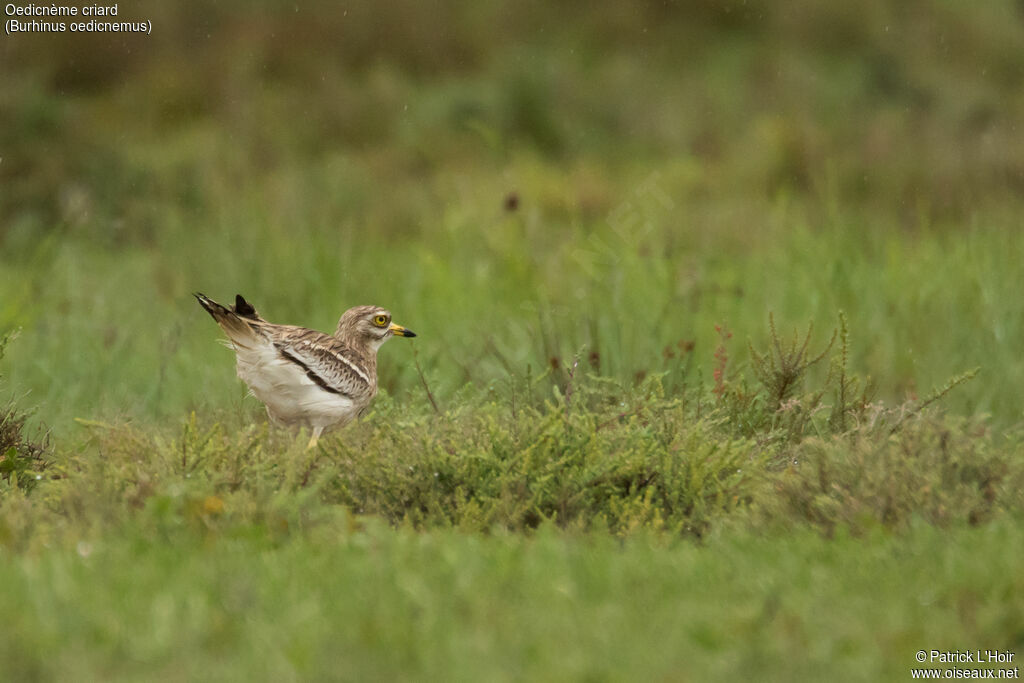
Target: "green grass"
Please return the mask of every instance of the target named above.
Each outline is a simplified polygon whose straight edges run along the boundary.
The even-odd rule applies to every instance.
[[[906,680],[917,649],[1011,649],[1024,657],[1021,594],[1024,470],[1020,288],[1024,90],[1024,30],[1016,3],[823,3],[601,2],[578,7],[492,0],[467,9],[402,0],[325,8],[275,2],[155,3],[121,9],[154,22],[153,37],[15,35],[4,40],[0,106],[0,339],[0,397],[0,614],[0,678],[19,680],[369,679],[708,680]],[[301,436],[269,429],[261,405],[246,395],[215,327],[189,294],[196,289],[223,301],[240,291],[270,320],[330,330],[348,305],[380,303],[420,336],[380,351],[381,393],[369,415],[305,453]],[[812,322],[807,370],[782,358]]]
[[[6,635],[0,647],[7,679],[148,680],[654,680],[908,680],[917,650],[951,648],[1020,649],[1024,629],[1020,600],[1024,541],[1019,520],[1004,520],[981,529],[948,532],[918,524],[910,536],[824,539],[806,529],[770,539],[731,532],[701,546],[642,537],[619,543],[604,535],[566,537],[547,528],[529,539],[519,535],[473,536],[451,531],[421,533],[373,525],[350,531],[344,518],[316,534],[281,542],[264,532],[200,537],[180,532],[160,539],[130,526],[114,538],[0,563]]]
[[[767,314],[774,310],[783,332],[814,319],[824,340],[843,309],[855,338],[851,366],[873,378],[883,398],[895,400],[926,393],[952,375],[980,365],[981,377],[949,398],[957,411],[991,413],[1004,428],[1022,419],[1016,389],[1024,379],[1024,366],[1011,341],[1023,334],[1015,306],[1017,255],[1024,251],[1019,232],[1005,221],[932,236],[880,233],[858,223],[814,229],[778,208],[746,246],[735,244],[737,228],[702,237],[697,227],[676,229],[668,216],[658,244],[630,246],[598,216],[588,228],[558,219],[536,226],[528,215],[500,218],[500,193],[494,191],[492,207],[471,202],[415,239],[379,239],[372,232],[310,224],[305,206],[282,222],[270,219],[255,198],[232,198],[234,216],[225,224],[192,226],[172,211],[157,245],[113,249],[79,241],[72,232],[36,247],[47,252],[9,263],[10,294],[4,298],[9,324],[23,327],[22,339],[10,348],[7,375],[16,392],[30,391],[44,421],[60,434],[74,427],[71,418],[146,418],[239,403],[230,357],[214,345],[219,333],[188,294],[194,288],[224,300],[241,291],[271,319],[332,330],[343,307],[360,302],[380,302],[424,338],[414,342],[434,388],[444,400],[468,382],[478,385],[543,371],[553,356],[568,365],[576,352],[599,354],[599,373],[629,381],[640,372],[672,371],[674,383],[708,376],[718,340],[713,326],[725,323],[736,335],[734,358],[744,362],[746,340],[765,341]],[[425,401],[410,361],[410,346],[394,343],[381,352],[382,385],[414,402]],[[681,341],[694,341],[689,357],[679,363],[664,356]],[[63,352],[72,338],[76,353]]]

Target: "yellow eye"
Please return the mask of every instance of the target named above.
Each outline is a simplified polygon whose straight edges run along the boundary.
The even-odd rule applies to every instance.
[[[376,326],[380,327],[384,327],[388,324],[387,316],[383,315],[378,315],[374,317],[373,322]]]

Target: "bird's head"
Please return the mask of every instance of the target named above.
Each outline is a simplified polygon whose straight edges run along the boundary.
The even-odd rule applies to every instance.
[[[358,346],[366,346],[375,350],[392,336],[411,337],[417,336],[414,332],[392,322],[391,313],[386,309],[376,306],[357,306],[346,311],[340,318],[335,336],[342,340]]]

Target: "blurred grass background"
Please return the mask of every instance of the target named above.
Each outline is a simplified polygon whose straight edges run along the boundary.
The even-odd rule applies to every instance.
[[[131,543],[97,544],[0,565],[1,602],[16,638],[0,640],[3,662],[11,680],[262,680],[609,680],[903,681],[909,679],[914,653],[926,642],[980,642],[1019,653],[1019,593],[1024,529],[1017,523],[1002,522],[979,529],[947,531],[924,525],[908,538],[872,534],[868,543],[845,536],[829,541],[803,529],[781,538],[737,533],[711,539],[706,547],[641,537],[624,540],[598,535],[568,539],[545,528],[533,538],[515,534],[484,537],[448,532],[418,533],[375,526],[349,537],[319,533],[278,546],[260,537],[220,538],[215,544],[182,534],[156,540],[129,527]]]
[[[405,0],[325,4],[185,0],[171,5],[145,1],[121,8],[124,20],[151,19],[152,36],[21,34],[0,42],[0,330],[23,328],[6,359],[11,390],[59,435],[73,428],[72,418],[158,420],[193,409],[261,412],[233,377],[232,359],[212,343],[220,334],[188,294],[197,289],[223,301],[241,291],[271,320],[329,329],[348,305],[378,302],[422,336],[414,342],[432,387],[443,403],[468,383],[484,387],[584,355],[587,370],[627,380],[664,371],[668,388],[709,379],[718,322],[736,333],[735,360],[743,360],[747,337],[763,343],[770,310],[784,331],[813,319],[823,340],[841,308],[851,320],[853,368],[874,378],[883,399],[921,395],[959,371],[981,365],[982,375],[947,399],[955,411],[991,413],[1002,427],[1020,422],[1022,209],[1024,205],[1024,10],[1019,2],[794,2],[481,2],[473,5]],[[424,402],[407,346],[382,350],[381,385],[410,404]]]

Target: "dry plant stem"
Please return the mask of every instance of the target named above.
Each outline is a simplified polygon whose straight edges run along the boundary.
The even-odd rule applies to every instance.
[[[413,347],[414,362],[417,372],[435,414],[440,414],[440,410],[432,392],[430,389],[418,359],[418,349]]]

